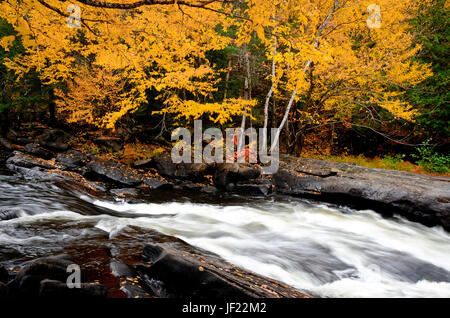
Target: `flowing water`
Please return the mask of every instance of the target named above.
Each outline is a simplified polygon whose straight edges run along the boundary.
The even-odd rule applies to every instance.
[[[450,297],[450,234],[439,227],[430,228],[397,217],[387,219],[370,210],[359,211],[344,207],[288,197],[248,198],[223,194],[219,195],[182,195],[178,193],[150,193],[137,203],[127,203],[117,200],[96,198],[70,190],[60,181],[39,181],[26,179],[5,169],[0,169],[0,211],[10,211],[19,218],[0,222],[0,263],[13,265],[35,257],[56,254],[68,246],[80,245],[87,246],[87,250],[95,249],[97,233],[107,233],[107,240],[115,237],[131,225],[157,231],[180,238],[192,245],[214,253],[234,264],[255,272],[278,280],[318,296],[331,297]]]

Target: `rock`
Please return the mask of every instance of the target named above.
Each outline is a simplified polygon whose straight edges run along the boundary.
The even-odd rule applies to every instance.
[[[87,168],[99,176],[107,179],[111,181],[129,186],[136,186],[142,183],[142,177],[134,170],[122,164],[115,162],[111,160],[106,162],[99,161],[97,160],[93,160],[87,164]]]
[[[235,184],[240,181],[248,181],[254,179],[256,179],[260,176],[261,172],[259,168],[254,166],[244,164],[232,163],[226,163],[218,165],[218,166],[213,178],[215,186],[222,189],[226,189],[228,184]]]
[[[73,288],[69,288],[66,283],[57,280],[45,279],[40,282],[39,295],[40,297],[63,298],[69,299],[74,298],[102,298],[106,297],[108,290],[105,286],[99,283],[81,283],[79,288],[75,287]]]
[[[18,217],[15,212],[11,211],[0,211],[0,221],[2,221],[14,219]]]
[[[138,191],[134,188],[122,188],[120,189],[111,189],[110,192],[115,195],[119,197],[137,197],[138,195]]]
[[[69,145],[67,143],[57,142],[40,142],[41,145],[53,151],[57,152],[61,152],[65,151],[69,149]]]
[[[31,143],[26,145],[25,144],[24,151],[31,155],[48,160],[49,158],[50,160],[53,156],[53,153],[44,148],[39,146],[39,144],[35,143]]]
[[[1,282],[0,283],[0,299],[4,299],[9,297],[10,296],[10,292],[9,288],[5,283]]]
[[[10,143],[10,142],[2,137],[0,137],[0,148],[4,148],[11,151],[18,150],[19,147]]]
[[[39,258],[25,264],[20,270],[11,284],[18,293],[25,295],[39,295],[40,282],[45,279],[59,280],[66,283],[67,277],[71,274],[66,272],[69,265],[73,264],[73,261],[70,256],[66,254],[61,255]]]
[[[182,179],[188,179],[191,181],[202,181],[205,179],[205,175],[208,174],[209,166],[205,163],[181,163],[176,165],[176,168],[175,177]]]
[[[9,274],[6,268],[1,264],[0,265],[0,283],[4,283],[6,284],[8,282],[9,278]]]
[[[163,154],[154,159],[155,167],[157,169],[158,173],[164,176],[171,177],[175,177],[175,175],[177,168],[177,164],[173,163],[172,159],[169,154]]]
[[[137,276],[136,270],[132,267],[128,265],[121,261],[111,261],[110,266],[112,275],[119,278],[120,282],[120,290],[126,294],[128,298],[147,298],[151,297],[145,288],[136,283],[138,281]]]
[[[56,162],[60,163],[63,167],[64,170],[69,170],[71,171],[76,170],[81,167],[85,166],[85,165],[87,161],[88,157],[79,151],[75,150],[70,150],[60,154],[56,157]]]
[[[443,177],[435,177],[389,170],[368,168],[344,163],[321,161],[320,160],[283,156],[279,171],[272,176],[277,192],[286,194],[312,197],[316,199],[359,207],[372,209],[388,215],[395,213],[401,214],[412,221],[417,221],[427,225],[442,225],[445,229],[450,230],[450,179]]]
[[[143,160],[139,160],[134,162],[133,165],[134,168],[139,169],[152,168],[154,165],[153,159],[145,159]]]
[[[121,140],[119,138],[103,136],[95,139],[94,141],[96,144],[104,146],[109,148],[114,152],[120,151],[122,148]]]
[[[57,129],[48,130],[43,133],[38,139],[40,145],[53,151],[59,152],[66,151],[69,147],[68,142],[74,137],[61,130]]]
[[[167,189],[172,189],[174,185],[168,182],[155,179],[145,178],[144,179],[143,183],[152,189],[158,189],[162,190]]]
[[[183,190],[197,191],[197,192],[202,190],[205,187],[204,184],[199,183],[195,183],[191,181],[184,181],[179,184]]]
[[[211,256],[186,251],[186,247],[179,246],[175,248],[165,244],[149,244],[144,247],[144,257],[149,263],[145,265],[137,265],[136,269],[139,275],[150,289],[159,297],[178,298],[236,298],[241,300],[256,297],[304,297],[305,295],[294,289],[269,279],[235,267]]]
[[[218,189],[217,188],[213,186],[208,185],[203,187],[202,187],[200,191],[211,194],[218,192]]]
[[[236,184],[229,184],[227,187],[227,191],[234,192],[246,195],[262,195],[266,196],[271,194],[272,192],[272,184],[253,184],[240,183]]]
[[[37,158],[34,157],[27,154],[22,153],[18,151],[14,151],[12,156],[7,159],[6,164],[27,168],[40,167],[46,169],[57,169],[60,168],[56,165],[50,162],[43,159]]]

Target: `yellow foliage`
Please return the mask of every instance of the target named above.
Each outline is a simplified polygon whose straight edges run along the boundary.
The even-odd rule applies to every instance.
[[[9,49],[14,41],[15,40],[15,36],[13,35],[11,36],[5,36],[0,39],[0,47],[2,47],[5,51],[9,51]]]
[[[296,91],[296,102],[308,95],[319,107],[308,111],[307,120],[324,121],[350,116],[355,107],[380,106],[399,118],[413,120],[414,113],[406,103],[401,101],[400,86],[418,84],[431,74],[430,68],[410,61],[421,47],[413,47],[413,38],[407,22],[418,2],[414,0],[376,0],[382,14],[380,28],[369,28],[367,21],[375,21],[367,10],[374,0],[249,0],[225,3],[188,0],[184,2],[205,5],[209,10],[174,3],[170,5],[143,5],[131,10],[109,9],[78,3],[82,13],[81,29],[69,28],[66,23],[67,2],[56,0],[40,0],[5,0],[0,3],[0,16],[14,26],[27,51],[26,55],[4,64],[19,75],[32,69],[38,71],[46,83],[67,83],[68,93],[57,92],[65,100],[59,103],[59,112],[68,113],[70,121],[84,121],[108,128],[114,128],[117,121],[147,101],[147,92],[156,89],[166,108],[158,113],[173,113],[179,118],[198,118],[207,113],[212,120],[222,124],[256,105],[256,101],[229,99],[222,101],[211,101],[210,96],[217,89],[218,73],[206,56],[206,52],[224,49],[233,40],[217,32],[219,24],[226,30],[232,27],[237,30],[237,45],[245,45],[253,37],[258,37],[265,45],[267,58],[276,60],[275,96],[282,101],[289,93]],[[2,39],[0,43],[4,48],[11,44],[11,38]],[[87,61],[94,68],[87,70],[81,61]],[[274,34],[276,35],[277,53],[273,54]],[[118,0],[113,3],[131,3]]]

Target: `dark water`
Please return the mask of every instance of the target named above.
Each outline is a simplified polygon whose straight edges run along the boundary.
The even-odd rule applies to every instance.
[[[450,235],[440,227],[430,228],[398,218],[386,219],[372,211],[357,211],[346,208],[286,197],[248,198],[223,194],[215,196],[169,192],[155,192],[140,196],[140,202],[132,204],[112,199],[90,197],[75,190],[62,181],[26,179],[4,168],[0,168],[0,211],[15,214],[18,218],[0,222],[0,262],[12,266],[33,258],[69,251],[76,259],[84,260],[83,266],[94,275],[99,271],[109,272],[111,259],[121,259],[132,263],[134,255],[139,255],[153,230],[182,239],[194,246],[210,251],[235,264],[321,296],[350,297],[450,297]],[[116,285],[113,280],[105,284]]]

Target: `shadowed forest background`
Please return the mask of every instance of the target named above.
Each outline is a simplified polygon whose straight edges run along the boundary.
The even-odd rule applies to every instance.
[[[450,172],[449,139],[449,99],[448,70],[449,10],[448,1],[378,1],[381,12],[381,28],[368,28],[367,22],[373,12],[366,9],[373,1],[232,1],[190,1],[125,8],[108,8],[107,3],[95,5],[95,1],[74,1],[81,9],[80,27],[70,28],[65,24],[72,12],[66,10],[69,3],[57,0],[35,1],[2,0],[0,18],[0,115],[2,136],[21,144],[19,136],[43,126],[64,129],[77,136],[73,146],[90,153],[127,162],[156,156],[171,146],[170,133],[176,127],[191,127],[193,119],[202,119],[205,127],[276,127],[280,129],[281,151],[299,156],[351,162],[369,166],[445,175]],[[116,4],[132,4],[134,1],[110,1]]]

